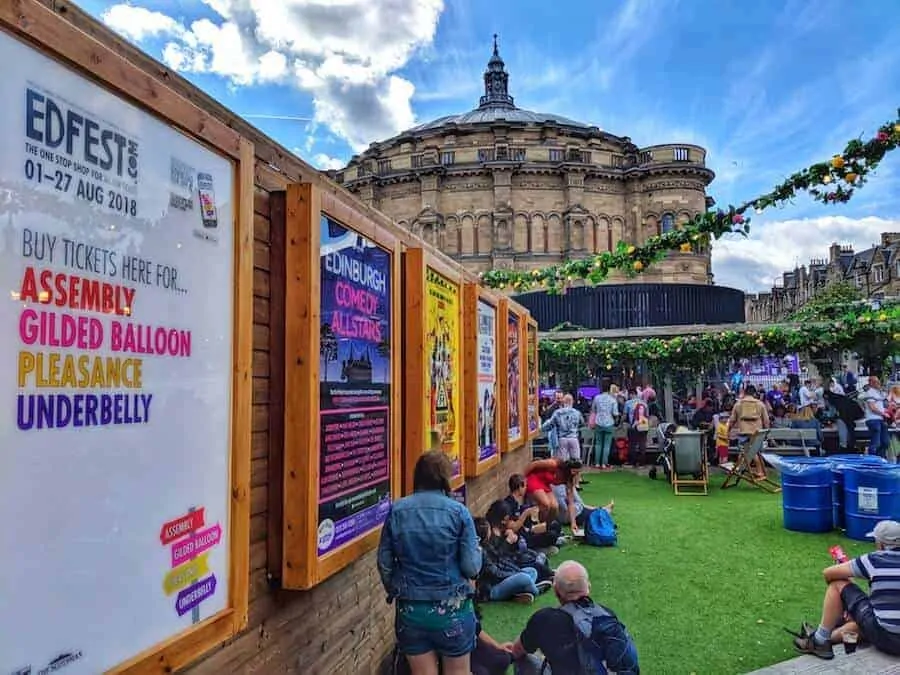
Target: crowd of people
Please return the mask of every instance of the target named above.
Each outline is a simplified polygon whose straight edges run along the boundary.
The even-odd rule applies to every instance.
[[[450,497],[451,464],[445,453],[430,450],[418,459],[414,472],[413,494],[396,501],[383,527],[377,555],[379,574],[389,602],[396,605],[397,653],[413,675],[503,675],[511,664],[520,675],[597,673],[585,658],[621,674],[639,673],[636,645],[614,613],[591,599],[588,572],[576,561],[564,561],[555,570],[550,561],[572,538],[562,532],[567,524],[575,537],[581,535],[593,507],[585,504],[578,493],[582,470],[581,460],[556,458],[531,462],[523,474],[510,475],[508,496],[491,504],[483,517],[473,518],[465,506]],[[478,604],[508,600],[530,605],[537,595],[553,589],[560,606],[541,609],[528,618],[517,641],[502,644],[482,629]],[[611,513],[615,505],[611,502],[602,507]]]

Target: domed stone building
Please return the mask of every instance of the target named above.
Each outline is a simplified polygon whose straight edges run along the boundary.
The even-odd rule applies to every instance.
[[[617,242],[638,243],[676,226],[708,208],[705,190],[715,175],[705,164],[705,149],[688,143],[638,147],[631,139],[559,115],[534,112],[517,107],[509,89],[509,77],[494,38],[493,52],[484,75],[484,94],[474,110],[437,119],[372,145],[343,169],[329,174],[360,198],[429,241],[476,273],[495,268],[533,269],[615,248]],[[631,282],[711,284],[709,250],[693,253],[673,252],[668,258]]]

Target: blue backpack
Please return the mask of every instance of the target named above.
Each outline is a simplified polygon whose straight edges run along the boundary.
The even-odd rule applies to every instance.
[[[560,608],[572,617],[575,628],[579,660],[582,672],[577,675],[606,675],[611,671],[619,675],[639,675],[640,671],[636,646],[626,627],[618,619],[613,611],[602,605],[594,605],[586,607],[573,603],[566,603]]]
[[[616,527],[611,515],[604,509],[598,508],[591,511],[585,523],[585,542],[589,545],[601,547],[614,546],[617,544],[617,538]]]

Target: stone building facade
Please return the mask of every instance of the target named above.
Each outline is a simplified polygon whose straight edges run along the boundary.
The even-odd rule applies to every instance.
[[[475,109],[422,124],[385,141],[373,143],[367,151],[353,158],[345,168],[328,174],[363,200],[450,255],[474,273],[494,269],[534,269],[612,249],[621,241],[634,245],[679,225],[710,206],[705,191],[715,174],[705,166],[706,150],[690,143],[637,147],[630,139],[557,115],[532,112],[517,107],[509,91],[509,77],[494,41],[494,50],[484,74],[484,93]],[[709,248],[693,253],[676,252],[641,276],[641,281],[711,283]]]
[[[862,298],[900,296],[900,233],[882,233],[878,244],[857,253],[853,247],[836,243],[830,245],[828,259],[812,259],[808,266],[798,266],[793,271],[785,271],[770,291],[745,295],[745,314],[747,322],[760,323],[784,320],[796,312],[830,284],[837,281],[849,281],[858,287]]]

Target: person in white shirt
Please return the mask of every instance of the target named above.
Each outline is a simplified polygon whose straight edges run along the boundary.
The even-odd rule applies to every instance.
[[[859,396],[859,401],[863,406],[865,413],[865,422],[871,436],[868,450],[869,454],[885,457],[890,444],[888,425],[885,419],[885,406],[886,396],[882,390],[879,378],[875,376],[869,376],[869,387]]]
[[[594,423],[593,460],[602,469],[608,470],[612,468],[609,462],[609,458],[617,416],[619,415],[619,407],[617,397],[618,387],[612,384],[608,391],[597,395],[593,400],[591,408]]]

